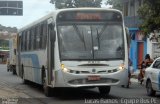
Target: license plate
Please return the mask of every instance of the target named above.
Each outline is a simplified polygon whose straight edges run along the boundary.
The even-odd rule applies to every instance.
[[[93,81],[95,81],[100,80],[100,76],[88,76],[88,80]]]

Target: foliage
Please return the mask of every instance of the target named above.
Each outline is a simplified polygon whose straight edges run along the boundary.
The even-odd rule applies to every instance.
[[[141,20],[143,21],[140,27],[140,29],[146,33],[149,33],[154,31],[155,30],[159,30],[160,28],[160,11],[159,13],[160,9],[160,0],[144,0],[144,4],[138,9],[138,14]]]
[[[123,7],[122,1],[124,0],[106,0],[105,4],[108,5],[112,5],[113,10],[114,9],[117,9],[122,11]]]
[[[59,9],[66,8],[71,8],[86,7],[101,7],[101,4],[102,0],[51,0],[50,2],[54,4],[55,4],[55,8]]]
[[[3,31],[7,31],[11,33],[16,33],[17,32],[17,28],[15,27],[7,27],[0,24],[0,32]]]
[[[0,48],[4,49],[8,49],[9,47],[9,41],[7,40],[0,39]]]

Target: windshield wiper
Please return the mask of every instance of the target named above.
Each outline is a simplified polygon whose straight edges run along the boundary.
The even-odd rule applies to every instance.
[[[107,24],[105,24],[100,32],[101,33],[97,33],[97,39],[99,39],[103,33],[107,26]]]
[[[85,49],[86,51],[86,45],[84,39],[84,34],[82,29],[83,41]]]
[[[84,47],[86,51],[86,45],[84,40],[84,35],[82,30],[82,36],[78,28],[76,25],[73,25],[74,28],[74,27],[80,39],[84,43]],[[83,36],[83,37],[82,37]]]
[[[101,49],[100,46],[100,42],[99,37],[98,39],[97,37],[98,42],[98,48]],[[96,27],[97,36],[98,37],[98,29]]]

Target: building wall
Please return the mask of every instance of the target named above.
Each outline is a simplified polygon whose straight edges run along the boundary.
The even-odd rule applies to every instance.
[[[0,50],[0,64],[5,64],[9,55],[9,50],[5,50],[4,52],[4,50]]]
[[[141,31],[137,28],[129,28],[129,30],[131,37],[131,43],[129,56],[132,61],[133,65],[134,71],[138,70],[139,63],[140,64],[143,60],[144,58],[147,53],[147,42],[145,37],[141,39],[142,38],[138,38],[140,37],[138,36]]]
[[[143,4],[143,0],[123,0],[123,10],[124,16],[136,16],[139,14],[137,12],[139,7]]]
[[[124,19],[126,27],[128,27],[130,32],[131,37],[132,37],[129,56],[132,61],[134,69],[135,72],[138,68],[138,66],[144,58],[147,53],[147,42],[146,38],[140,39],[142,38],[138,34],[142,32],[138,28],[141,21],[138,16],[138,13],[137,12],[139,7],[143,4],[143,0],[123,0],[123,9]]]
[[[123,0],[123,11],[125,23],[126,27],[132,28],[136,28],[140,26],[139,25],[143,22],[139,19],[138,14],[137,12],[139,7],[143,4],[143,0]]]
[[[154,59],[158,57],[160,57],[160,32],[155,32],[157,33],[152,34],[154,33],[150,33],[148,38],[147,39],[147,53],[150,54],[151,58]],[[153,39],[153,35],[155,34],[155,36]]]
[[[147,53],[150,54],[151,58],[153,58],[152,51],[152,43],[148,37],[147,40],[147,44],[148,48],[147,49]]]

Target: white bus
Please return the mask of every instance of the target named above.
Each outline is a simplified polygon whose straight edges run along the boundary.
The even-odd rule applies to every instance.
[[[120,11],[111,9],[93,8],[73,8],[71,9],[66,9],[56,10],[42,18],[23,28],[19,30],[18,68],[17,72],[24,82],[28,80],[43,85],[45,95],[50,97],[51,93],[51,88],[64,87],[98,87],[100,93],[105,95],[109,94],[112,85],[125,85],[128,81],[128,48],[127,37],[122,14]]]

